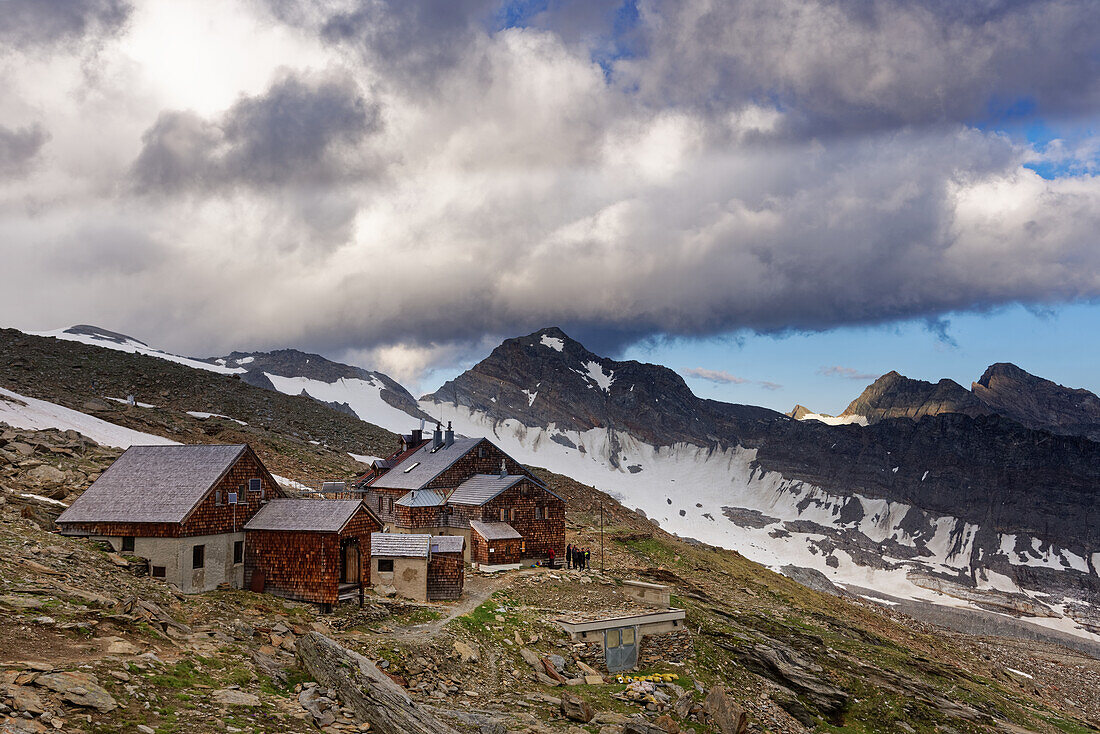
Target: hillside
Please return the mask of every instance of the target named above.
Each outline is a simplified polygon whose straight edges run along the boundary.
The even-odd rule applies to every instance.
[[[310,676],[294,653],[305,635],[318,632],[381,665],[422,710],[465,731],[546,733],[579,731],[560,712],[559,697],[581,696],[598,712],[595,720],[604,734],[705,730],[704,692],[725,685],[734,708],[748,712],[750,731],[793,734],[811,731],[858,732],[1081,732],[1095,730],[1100,708],[1100,661],[1064,647],[1034,642],[1023,648],[1007,640],[949,633],[893,612],[889,603],[813,591],[729,551],[674,538],[593,488],[538,470],[568,501],[569,540],[591,548],[597,568],[602,528],[605,572],[523,570],[490,577],[471,575],[463,602],[419,604],[369,597],[367,607],[345,606],[326,616],[311,607],[238,590],[186,597],[130,570],[128,561],[84,540],[60,537],[41,527],[44,502],[16,498],[13,488],[36,482],[29,474],[63,456],[65,471],[94,475],[111,453],[76,434],[9,430],[0,431],[0,458],[32,446],[32,452],[0,471],[0,656],[9,704],[34,716],[10,731],[37,731],[56,722],[65,732],[194,731],[309,732],[322,722],[330,733],[360,728],[354,715],[311,697]],[[557,687],[530,669],[523,654],[560,655],[565,672],[600,663],[591,648],[573,645],[551,621],[568,612],[606,613],[627,607],[615,579],[638,578],[671,585],[675,603],[688,611],[688,632],[651,639],[644,648],[642,672],[676,672],[669,702],[646,707],[622,696],[625,686],[614,681]]]

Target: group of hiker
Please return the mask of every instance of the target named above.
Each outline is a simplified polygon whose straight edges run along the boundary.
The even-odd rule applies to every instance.
[[[589,568],[589,565],[591,553],[589,549],[580,547],[569,543],[566,550],[566,568],[573,569],[584,570]]]

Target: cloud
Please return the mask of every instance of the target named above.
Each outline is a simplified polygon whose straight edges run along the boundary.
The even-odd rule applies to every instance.
[[[49,138],[49,134],[39,124],[12,130],[0,124],[0,175],[15,176],[26,172],[30,164]]]
[[[772,100],[791,113],[788,122],[805,133],[819,134],[952,121],[978,121],[1019,110],[1080,112],[1095,110],[1100,94],[1100,19],[1091,0],[1021,0],[1013,2],[960,3],[949,0],[745,0],[722,4],[707,0],[657,0],[642,5],[639,29],[647,54],[622,62],[617,70],[623,84],[636,85],[648,99],[722,110],[739,107],[747,99]]]
[[[237,184],[259,187],[276,187],[292,183],[324,185],[354,173],[368,173],[354,170],[354,145],[381,127],[379,104],[366,100],[355,81],[343,74],[312,78],[286,72],[263,95],[243,98],[216,120],[207,120],[189,111],[168,111],[161,113],[154,125],[143,135],[143,147],[133,166],[134,181],[140,189],[169,193],[183,189],[218,187]]]
[[[524,17],[502,18],[498,2],[228,0],[196,4],[149,3],[126,17],[88,11],[83,33],[106,27],[89,74],[85,50],[58,43],[47,56],[17,49],[0,70],[0,165],[35,174],[0,180],[1,311],[14,325],[45,329],[82,321],[148,337],[166,348],[196,354],[288,346],[384,363],[405,376],[467,359],[469,346],[558,324],[602,354],[651,337],[807,331],[915,319],[946,328],[943,315],[1020,304],[1036,310],[1100,298],[1100,187],[1093,143],[1034,146],[989,122],[1022,99],[1025,118],[1093,120],[1099,113],[1100,15],[1075,0],[959,4],[929,0],[758,0],[638,4],[637,17],[622,18],[621,5],[549,2]],[[188,49],[151,54],[171,37],[173,14],[197,15]],[[1071,174],[1044,177],[1029,168],[1039,160]],[[218,62],[197,75],[191,62],[215,51]],[[124,9],[104,0],[81,8]],[[47,157],[36,134],[50,132]]]
[[[755,380],[736,376],[728,372],[703,368],[684,368],[683,374],[717,384],[754,384],[768,390],[777,390],[782,388],[781,384],[763,380]]]
[[[130,3],[123,0],[6,0],[0,8],[0,45],[22,47],[70,42],[94,33],[110,34],[119,31],[125,23],[131,11]]]
[[[867,373],[863,373],[853,368],[852,367],[838,366],[825,366],[821,367],[817,370],[817,374],[824,376],[837,377],[848,379],[864,381],[877,379],[879,375]]]

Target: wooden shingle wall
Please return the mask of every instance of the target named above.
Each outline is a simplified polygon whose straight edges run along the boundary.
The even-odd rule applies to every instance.
[[[514,538],[490,540],[485,539],[476,531],[471,533],[471,560],[476,563],[484,565],[504,565],[517,564],[522,561],[523,540]]]
[[[463,553],[433,553],[428,564],[427,595],[429,600],[455,600],[461,597],[464,581],[464,564]]]
[[[244,525],[262,506],[261,502],[274,497],[280,497],[284,494],[280,488],[269,480],[267,472],[262,470],[258,461],[250,451],[246,451],[214,489],[208,493],[183,524],[182,535],[205,535],[241,531]],[[249,480],[255,478],[261,479],[262,494],[248,491]],[[238,492],[238,505],[228,505],[229,492]],[[218,490],[221,494],[221,504],[217,504]]]
[[[563,501],[532,482],[524,480],[505,491],[480,508],[482,516],[475,518],[487,522],[501,522],[501,510],[504,509],[504,520],[522,535],[525,545],[524,558],[546,558],[552,547],[556,559],[562,559],[565,547],[565,505]],[[536,508],[542,508],[542,517],[538,520]]]
[[[322,604],[337,604],[339,592],[341,540],[356,537],[360,551],[361,583],[365,586],[370,584],[370,534],[382,529],[362,508],[348,522],[340,533],[267,530],[247,531],[246,542],[245,588],[250,588],[254,574],[259,570],[264,574],[266,592],[287,598]]]

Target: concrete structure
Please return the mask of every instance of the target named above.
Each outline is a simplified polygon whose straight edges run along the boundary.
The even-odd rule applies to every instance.
[[[562,619],[554,620],[575,641],[601,643],[604,649],[605,663],[610,673],[635,668],[644,637],[681,631],[684,627],[685,610],[671,608],[650,613],[581,621]]]
[[[393,594],[419,601],[460,598],[463,582],[463,556],[466,540],[461,536],[432,536],[427,534],[373,533],[370,539],[370,580],[375,591],[384,595]]]
[[[634,600],[643,604],[666,609],[670,607],[670,587],[636,580],[623,580],[622,592]]]

